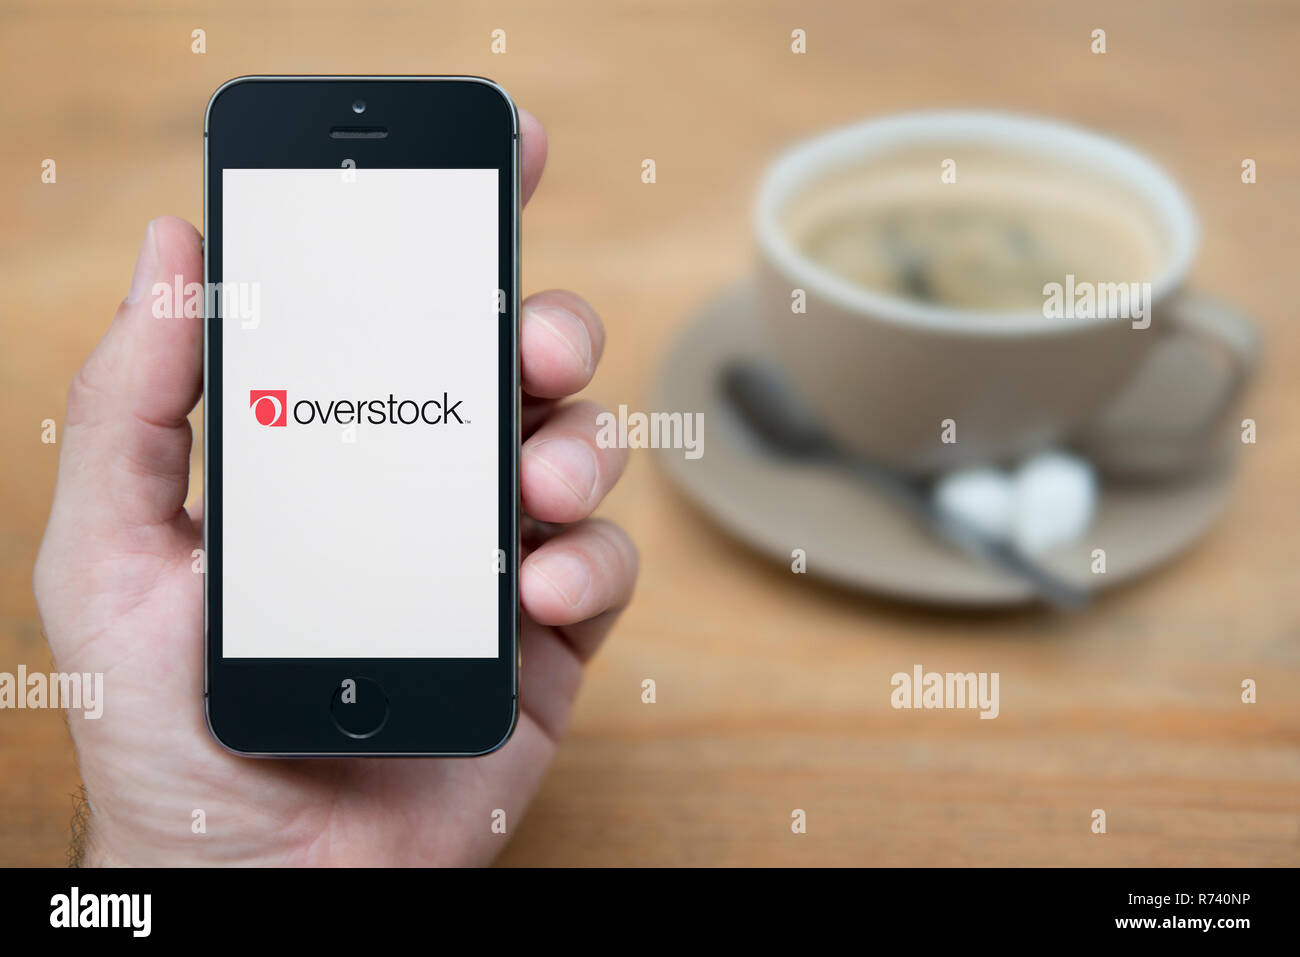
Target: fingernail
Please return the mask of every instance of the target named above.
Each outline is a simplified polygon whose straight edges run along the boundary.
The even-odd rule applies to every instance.
[[[591,576],[587,562],[571,554],[562,552],[546,553],[530,561],[531,568],[548,582],[570,607],[576,607],[583,599],[591,586]]]
[[[152,287],[156,275],[158,259],[153,220],[148,225],[141,245],[126,302],[134,303],[144,298]]]
[[[590,500],[596,486],[598,467],[594,451],[587,442],[571,438],[556,438],[545,440],[529,447],[528,454],[534,457],[560,479],[584,505]]]
[[[586,324],[576,315],[559,307],[548,306],[530,310],[531,315],[538,320],[554,335],[561,340],[576,357],[585,374],[590,375],[592,371],[593,354],[592,343]]]

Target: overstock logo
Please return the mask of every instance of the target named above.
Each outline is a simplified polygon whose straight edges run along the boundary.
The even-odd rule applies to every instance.
[[[285,427],[287,422],[287,397],[286,390],[250,390],[250,404],[257,422],[261,425],[271,427]]]
[[[392,393],[385,399],[331,400],[325,403],[310,399],[300,399],[290,407],[286,390],[255,390],[250,390],[249,403],[256,422],[264,427],[286,427],[291,409],[294,422],[301,425],[324,424],[352,425],[366,422],[373,425],[386,424],[414,425],[420,423],[428,425],[470,423],[460,413],[461,399],[452,402],[445,391],[442,400],[429,399],[422,402],[408,399],[399,400]]]

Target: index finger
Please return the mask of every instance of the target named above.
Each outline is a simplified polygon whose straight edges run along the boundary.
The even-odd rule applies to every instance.
[[[526,204],[539,183],[546,162],[548,146],[545,129],[537,118],[526,110],[518,107],[521,141],[521,187],[522,191],[521,202]]]

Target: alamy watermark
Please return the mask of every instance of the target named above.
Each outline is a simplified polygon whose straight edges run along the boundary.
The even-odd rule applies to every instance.
[[[1043,314],[1048,319],[1099,318],[1129,319],[1133,329],[1145,329],[1150,326],[1152,290],[1151,282],[1115,283],[1095,283],[1077,280],[1073,274],[1067,274],[1064,283],[1050,282],[1043,286],[1044,303]]]
[[[703,456],[703,442],[704,416],[702,412],[691,413],[673,412],[629,412],[627,405],[619,404],[617,415],[607,411],[597,414],[596,421],[599,430],[595,439],[599,448],[625,448],[684,449],[685,459],[694,460]]]
[[[995,719],[1000,712],[999,693],[1000,673],[950,673],[924,672],[921,664],[915,664],[912,673],[898,672],[891,677],[891,706],[896,709],[980,709],[980,719]]]
[[[56,894],[50,898],[51,911],[49,921],[51,928],[110,928],[129,929],[134,937],[149,937],[151,932],[151,893],[82,893],[78,886],[72,886],[68,894]]]
[[[155,318],[196,318],[215,317],[238,320],[243,329],[256,329],[261,323],[261,287],[259,282],[185,283],[182,276],[176,275],[171,283],[159,281],[152,286],[151,293],[153,298],[152,313]]]
[[[25,665],[18,665],[17,674],[0,671],[0,709],[53,709],[82,710],[86,719],[99,719],[103,713],[103,673],[52,673],[34,672],[29,674]]]

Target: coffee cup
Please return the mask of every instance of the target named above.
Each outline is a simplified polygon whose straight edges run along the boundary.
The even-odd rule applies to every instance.
[[[1196,465],[1252,373],[1258,350],[1253,326],[1236,309],[1185,288],[1199,239],[1196,217],[1181,189],[1151,159],[1115,140],[1056,121],[993,112],[921,112],[871,120],[800,143],[776,159],[761,185],[755,217],[759,258],[759,320],[774,358],[832,436],[846,447],[907,472],[925,475],[975,465],[1004,463],[1070,442],[1119,471],[1161,474]],[[1173,425],[1110,415],[1117,397],[1141,375],[1158,344],[1182,338],[1224,367],[1201,421]]]

